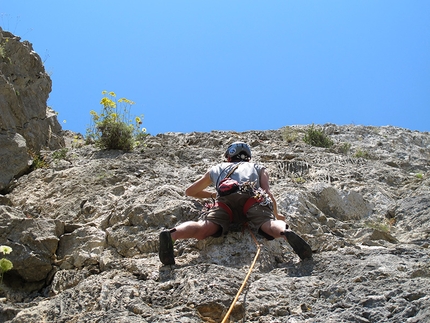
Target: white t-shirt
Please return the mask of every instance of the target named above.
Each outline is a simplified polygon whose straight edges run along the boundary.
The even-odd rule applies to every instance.
[[[228,173],[239,163],[239,166],[235,170],[229,177],[241,183],[247,182],[245,181],[255,182],[255,188],[260,188],[260,182],[259,180],[261,172],[266,167],[250,162],[234,162],[236,163],[228,162],[224,162],[211,167],[209,171],[210,177],[216,188],[220,181],[225,178]]]

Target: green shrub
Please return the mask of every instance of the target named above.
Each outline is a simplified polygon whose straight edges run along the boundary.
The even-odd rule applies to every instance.
[[[298,137],[298,133],[296,129],[291,128],[287,126],[282,129],[282,136],[285,141],[289,143],[291,143],[297,141]]]
[[[354,155],[354,157],[358,158],[371,159],[372,159],[372,156],[368,151],[364,150],[358,149]]]
[[[41,155],[40,153],[37,153],[31,150],[28,152],[33,161],[32,162],[32,168],[35,169],[43,168],[47,168],[49,167],[49,163],[46,161],[46,157]]]
[[[306,182],[306,181],[305,179],[301,177],[296,177],[298,178],[294,178],[294,182],[298,184],[302,184]]]
[[[6,46],[9,40],[8,36],[7,38],[6,36],[0,44],[0,57],[5,58],[7,57],[6,50]]]
[[[0,44],[0,57],[5,58],[6,56],[5,48],[3,44]]]
[[[351,150],[351,144],[347,142],[343,142],[343,143],[340,142],[335,144],[331,147],[330,148],[330,152],[336,153],[339,154],[348,155]]]
[[[87,131],[87,136],[86,141],[95,143],[95,145],[102,149],[110,149],[131,151],[137,143],[136,138],[146,132],[145,128],[141,128],[142,120],[143,116],[134,118],[134,120],[130,120],[130,109],[134,102],[125,98],[122,98],[116,101],[116,94],[113,92],[102,91],[103,97],[100,102],[102,109],[101,113],[99,114],[93,110],[90,113],[92,117],[92,122],[91,126]]]
[[[349,143],[344,143],[340,146],[339,150],[341,153],[347,155],[351,148],[351,144]]]
[[[391,222],[387,221],[383,222],[373,221],[366,221],[365,224],[368,227],[375,230],[386,233],[390,232],[391,226],[392,225]]]
[[[122,122],[105,122],[100,124],[98,128],[101,133],[98,144],[99,144],[101,148],[112,149],[116,149],[128,151],[132,150],[134,145],[133,132],[133,127]]]
[[[304,137],[304,142],[310,145],[318,147],[328,148],[332,146],[333,145],[333,141],[321,130],[320,129],[316,129],[314,125],[312,124],[313,125],[309,128],[307,130]]]
[[[9,40],[8,36],[7,38],[6,36],[0,44],[0,58],[3,62],[7,63],[11,63],[11,59],[8,54],[7,45]]]
[[[68,150],[68,148],[63,148],[58,150],[57,150],[52,153],[52,158],[55,160],[61,160],[66,158]]]

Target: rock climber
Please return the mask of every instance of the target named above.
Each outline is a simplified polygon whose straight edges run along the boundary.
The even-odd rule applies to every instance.
[[[255,230],[269,240],[282,237],[286,239],[293,249],[302,260],[312,258],[312,248],[298,235],[289,228],[285,221],[285,217],[278,213],[277,204],[270,190],[269,183],[269,176],[264,166],[251,162],[251,150],[245,142],[234,142],[227,149],[225,153],[226,161],[211,167],[205,174],[186,189],[185,194],[191,197],[203,199],[212,197],[215,201],[202,219],[198,221],[187,221],[169,230],[162,231],[159,236],[159,259],[165,265],[171,265],[175,264],[173,244],[176,240],[193,238],[201,240],[210,236],[217,237],[228,233],[231,224],[247,223],[250,228]],[[213,184],[217,190],[217,194],[206,189]]]

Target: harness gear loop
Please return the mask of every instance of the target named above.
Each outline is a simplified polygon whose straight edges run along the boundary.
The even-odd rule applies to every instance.
[[[227,322],[228,318],[230,315],[239,297],[245,286],[254,267],[260,253],[260,246],[254,235],[251,230],[251,229],[248,228],[249,231],[257,247],[257,251],[253,261],[247,274],[235,298],[230,306],[230,307],[222,322],[223,323]]]
[[[255,204],[257,203],[263,206],[267,206],[272,207],[272,202],[268,194],[260,187],[256,187],[256,182],[252,182],[249,181],[242,183],[240,188],[241,192],[249,194],[251,196],[249,200],[247,201],[246,202],[243,208],[243,213],[246,214],[251,207]]]
[[[253,205],[261,203],[264,199],[260,196],[252,196],[254,197],[250,197],[245,203],[243,207],[243,214],[246,215],[248,211]]]

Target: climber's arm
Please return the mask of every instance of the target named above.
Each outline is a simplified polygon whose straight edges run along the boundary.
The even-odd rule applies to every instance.
[[[284,215],[278,213],[278,210],[276,200],[271,192],[269,182],[269,176],[265,169],[263,169],[260,174],[260,185],[263,190],[268,194],[272,201],[273,205],[273,212],[277,220],[285,220],[285,216],[282,216]]]
[[[210,177],[209,172],[206,172],[203,177],[196,181],[185,190],[186,197],[187,196],[189,196],[197,198],[204,198],[215,197],[217,193],[210,192],[206,190],[205,190],[208,186],[212,184],[212,181]]]

